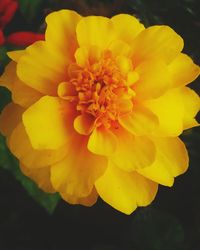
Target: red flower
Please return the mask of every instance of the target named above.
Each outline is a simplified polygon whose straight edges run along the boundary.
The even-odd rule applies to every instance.
[[[10,22],[14,15],[18,7],[18,2],[15,0],[0,0],[0,29],[2,30],[6,25],[6,24]]]
[[[15,32],[17,33],[13,33],[6,38],[6,43],[7,43],[19,46],[27,46],[39,40],[44,40],[44,34],[39,34],[31,32]]]
[[[27,46],[39,40],[44,40],[44,35],[31,32],[16,32],[11,34],[7,37],[5,39],[3,32],[4,29],[6,25],[10,22],[14,15],[18,7],[18,1],[16,0],[0,0],[0,45],[3,45],[5,42],[11,44],[19,46]]]

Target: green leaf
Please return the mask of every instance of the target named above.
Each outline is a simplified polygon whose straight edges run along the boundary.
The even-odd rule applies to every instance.
[[[55,194],[49,194],[44,192],[40,189],[38,188],[36,184],[27,177],[22,174],[19,168],[17,159],[10,153],[6,145],[5,139],[1,134],[0,136],[0,167],[1,167],[7,170],[12,173],[16,180],[20,182],[23,187],[25,188],[29,195],[43,207],[45,208],[48,213],[52,214],[58,203],[60,199],[60,197],[57,193]]]
[[[31,22],[32,20],[36,18],[41,6],[44,1],[42,0],[19,0],[20,8],[20,10],[22,14],[27,20]]]
[[[178,220],[170,214],[162,212],[158,210],[150,208],[139,210],[133,219],[132,226],[133,230],[132,231],[133,238],[132,241],[137,250],[170,250],[182,250],[183,248],[184,236],[184,232],[182,227]]]
[[[0,74],[2,73],[4,68],[9,61],[9,59],[7,55],[7,48],[3,46],[0,46]]]

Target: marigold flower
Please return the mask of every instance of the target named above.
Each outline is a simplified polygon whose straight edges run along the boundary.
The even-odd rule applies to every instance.
[[[184,144],[178,137],[184,130],[198,125],[194,117],[199,110],[200,103],[198,95],[186,85],[195,79],[200,73],[199,66],[195,65],[189,57],[181,52],[183,48],[183,39],[168,26],[153,26],[146,29],[135,17],[125,14],[116,15],[110,19],[105,17],[97,16],[82,17],[74,11],[62,10],[51,14],[46,17],[47,27],[44,41],[37,42],[23,50],[8,53],[11,60],[1,78],[1,85],[11,89],[13,102],[8,105],[2,113],[0,123],[1,131],[7,138],[8,145],[13,154],[19,159],[21,170],[28,176],[37,182],[40,188],[48,192],[59,192],[63,199],[72,204],[82,204],[90,207],[96,202],[98,195],[106,202],[116,209],[127,214],[131,213],[139,206],[145,206],[151,203],[156,194],[159,184],[172,187],[175,177],[185,172],[188,167],[188,155]]]

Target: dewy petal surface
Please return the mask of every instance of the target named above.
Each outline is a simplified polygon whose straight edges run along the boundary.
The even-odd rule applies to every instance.
[[[138,206],[145,206],[152,202],[156,194],[157,190],[157,184],[147,179],[140,175],[136,172],[129,173],[121,170],[110,162],[108,167],[104,174],[96,181],[95,186],[101,198],[116,209],[124,213],[129,214],[133,212]]]
[[[23,115],[23,122],[27,133],[30,139],[33,148],[38,149],[50,149],[54,150],[64,145],[69,139],[73,130],[72,128],[73,124],[72,123],[73,119],[72,108],[70,104],[63,100],[55,97],[44,96],[37,102],[25,111]]]

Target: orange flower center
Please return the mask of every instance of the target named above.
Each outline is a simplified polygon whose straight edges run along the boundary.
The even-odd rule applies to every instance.
[[[132,99],[135,93],[127,84],[126,76],[120,70],[115,60],[109,52],[105,52],[102,57],[100,61],[90,64],[83,68],[77,65],[71,65],[69,68],[70,81],[66,83],[61,83],[64,84],[60,86],[60,95],[66,99],[72,102],[76,102],[76,109],[82,114],[88,114],[94,117],[96,121],[97,126],[103,125],[108,128],[110,127],[112,122],[118,120],[118,116],[125,113],[132,111]]]

